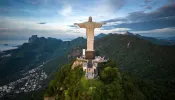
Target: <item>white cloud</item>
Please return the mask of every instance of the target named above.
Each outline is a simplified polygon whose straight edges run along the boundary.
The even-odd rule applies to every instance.
[[[167,28],[156,29],[145,31],[133,31],[131,32],[141,34],[145,36],[150,36],[155,37],[159,36],[162,37],[160,36],[167,37],[175,36],[175,27],[169,27]]]
[[[113,29],[107,30],[95,29],[95,34],[103,33],[107,34],[108,33],[115,33],[113,32],[123,34],[127,31],[128,31],[132,30],[128,28],[115,28]]]
[[[127,31],[128,31],[132,30],[128,28],[116,28],[108,30],[103,30],[100,28],[96,28],[94,32],[96,32],[94,34],[96,35],[102,33],[108,34],[109,33],[115,33],[113,32],[122,34],[125,33]],[[71,28],[70,30],[74,33],[79,33],[81,34],[77,34],[84,37],[86,36],[85,32],[86,34],[86,29],[77,27],[75,28]]]
[[[37,24],[40,22],[33,20],[25,20],[17,18],[5,17],[0,17],[0,18],[4,20],[0,20],[0,30],[19,30],[24,29],[39,30],[55,30],[68,31],[66,30],[70,28],[69,27],[63,24],[55,23]]]
[[[124,3],[124,0],[103,0],[99,1],[96,1],[94,5],[92,7],[86,8],[88,9],[88,13],[95,15],[93,16],[97,15],[104,16],[104,18],[108,18],[111,17],[116,16],[116,12],[122,7],[123,7]]]
[[[57,12],[61,15],[62,15],[64,22],[68,23],[69,21],[69,25],[71,22],[79,22],[79,20],[83,20],[80,22],[85,21],[87,21],[88,17],[91,16],[93,17],[93,20],[98,22],[117,17],[119,14],[116,15],[116,11],[117,11],[124,5],[123,1],[125,0],[108,0],[92,1],[84,1],[89,3],[86,4],[82,3],[81,3],[77,0],[69,2],[67,0],[64,2],[62,2],[63,7]]]
[[[25,20],[16,18],[6,17],[0,17],[0,18],[4,20],[0,20],[0,39],[6,38],[7,39],[19,39],[23,38],[27,39],[29,37],[34,34],[41,36],[48,37],[53,37],[63,39],[70,38],[75,38],[79,36],[83,36],[84,35],[80,33],[75,31],[71,31],[69,26],[68,26],[64,24],[54,23],[38,24],[38,21],[30,20]]]
[[[175,27],[170,27],[166,28],[156,29],[145,31],[133,31],[136,33],[152,33],[150,34],[159,33],[166,33],[164,34],[169,33],[174,33],[175,35]]]
[[[0,40],[3,39],[7,40],[10,39],[27,39],[32,35],[38,35],[40,37],[50,37],[62,39],[75,38],[79,36],[81,36],[81,34],[79,33],[74,33],[66,31],[62,32],[64,31],[58,30],[41,30],[25,29],[22,29],[18,30],[2,30],[4,31],[0,30],[1,35],[0,33]]]
[[[68,16],[72,14],[72,6],[70,5],[66,5],[63,7],[64,8],[60,10],[62,11],[59,11],[60,14],[64,16]]]

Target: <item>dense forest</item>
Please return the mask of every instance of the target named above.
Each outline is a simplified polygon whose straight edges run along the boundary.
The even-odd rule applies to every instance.
[[[175,53],[175,46],[166,46],[156,45],[151,42],[147,40],[145,40],[135,36],[120,35],[114,34],[110,34],[102,38],[95,41],[95,50],[99,52],[97,53],[102,56],[108,57],[108,58],[112,59],[117,62],[119,69],[123,70],[121,71],[126,71],[140,78],[147,78],[155,80],[171,80],[173,81],[175,77],[175,73],[174,75],[175,70],[174,65],[175,67],[175,61],[174,57]],[[128,45],[129,43],[129,47]]]
[[[110,62],[100,64],[99,66],[100,70],[99,76],[94,79],[87,80],[84,76],[85,73],[83,71],[81,66],[77,66],[73,71],[71,68],[72,63],[67,64],[61,67],[61,69],[55,74],[55,78],[51,81],[48,87],[45,92],[45,97],[49,97],[54,98],[57,100],[174,100],[175,98],[175,93],[173,92],[168,92],[166,87],[159,85],[158,85],[153,81],[149,80],[139,79],[127,73],[125,73],[119,70],[117,66],[119,66],[113,61],[108,61]]]
[[[100,99],[104,98],[104,100],[109,99],[109,100],[123,99],[127,100],[133,99],[140,100],[155,100],[153,99],[160,100],[173,100],[175,96],[175,86],[174,88],[175,80],[175,73],[174,75],[175,67],[174,69],[175,64],[175,60],[173,56],[175,53],[175,46],[165,46],[153,44],[152,41],[147,40],[140,38],[136,36],[120,35],[114,34],[110,34],[102,38],[96,40],[95,43],[96,55],[100,55],[115,61],[110,65],[111,62],[100,66],[101,70],[99,74],[101,76],[94,80],[85,80],[81,71],[81,69],[77,69],[74,71],[70,69],[70,64],[66,67],[62,69],[56,74],[55,79],[51,81],[46,93],[46,96],[54,96],[59,99],[88,99],[86,100],[92,99],[97,100],[95,99]],[[71,77],[69,81],[69,77],[72,76],[72,73],[75,73],[75,79]],[[106,73],[110,74],[109,76],[103,75]],[[63,80],[58,76],[64,76]],[[62,88],[63,84],[68,86]],[[60,91],[60,88],[63,89],[66,89]],[[116,68],[116,64],[113,63],[118,63]],[[117,70],[115,72],[109,72]],[[114,78],[111,76],[114,74]],[[82,85],[86,83],[86,86]],[[57,86],[61,85],[61,87],[57,87]],[[69,91],[75,91],[72,93]],[[69,95],[65,95],[66,92]],[[64,75],[61,74],[63,71]],[[56,86],[54,88],[54,83]],[[65,71],[67,67],[67,71]],[[67,83],[65,82],[70,81]],[[52,95],[48,94],[51,93]]]

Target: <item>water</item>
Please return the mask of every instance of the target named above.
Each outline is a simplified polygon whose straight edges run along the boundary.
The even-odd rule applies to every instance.
[[[18,47],[12,47],[15,46],[22,45],[24,43],[28,41],[26,40],[0,40],[0,49],[1,51],[13,49],[16,49]],[[4,44],[8,44],[9,45],[4,45]]]

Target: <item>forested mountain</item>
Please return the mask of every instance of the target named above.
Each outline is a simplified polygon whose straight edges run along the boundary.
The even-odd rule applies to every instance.
[[[56,94],[59,92],[54,88],[60,88],[58,84],[64,85],[68,82],[64,89],[65,89],[64,93],[69,93],[68,98],[77,98],[74,96],[80,97],[84,95],[84,97],[92,99],[96,98],[98,99],[100,98],[95,96],[101,96],[105,98],[115,98],[128,100],[133,99],[141,100],[152,99],[164,99],[169,98],[173,100],[175,91],[175,76],[174,71],[175,61],[174,57],[175,53],[175,46],[164,46],[153,44],[150,40],[146,40],[134,35],[125,35],[109,34],[107,35],[95,40],[95,45],[96,55],[101,55],[112,60],[117,64],[111,65],[102,65],[100,76],[97,80],[87,81],[83,79],[83,72],[81,72],[81,69],[70,70],[70,65],[71,63],[67,65],[60,68],[64,64],[68,63],[77,56],[80,56],[82,49],[86,47],[86,39],[80,37],[75,39],[71,41],[63,41],[58,39],[50,38],[44,38],[42,37],[37,39],[31,43],[26,43],[22,45],[19,49],[15,50],[6,51],[5,54],[12,54],[12,57],[0,58],[0,74],[1,84],[4,84],[10,81],[19,78],[17,77],[15,78],[11,77],[22,70],[30,69],[36,67],[41,63],[46,62],[42,68],[48,75],[47,81],[44,86],[48,85],[48,81],[52,80],[55,73],[55,78],[50,84],[47,90],[46,94],[50,96],[52,95],[57,96],[61,98],[66,98],[63,95],[63,90],[60,94]],[[38,96],[44,96],[43,93],[45,87],[43,87],[41,90],[34,92],[27,93],[19,95],[15,98],[9,98],[9,100],[13,99],[17,100],[20,98],[24,98],[24,96],[29,96],[28,100],[33,99],[37,100]],[[108,68],[109,71],[114,70],[114,76],[108,76],[108,75],[103,77],[102,73],[108,73]],[[90,91],[90,87],[98,87],[98,89],[91,89],[94,91]],[[114,80],[106,80],[110,77],[114,77]],[[70,94],[70,90],[75,90],[72,95]],[[76,83],[81,80],[86,83]],[[4,78],[3,75],[11,78]],[[60,76],[63,74],[64,78]],[[113,88],[117,90],[117,91],[111,89]],[[7,70],[11,70],[8,73]],[[105,81],[111,81],[108,83]],[[82,94],[79,92],[85,92]],[[77,89],[75,87],[78,85]],[[67,77],[67,80],[64,79]],[[120,95],[116,94],[119,93]]]
[[[76,48],[85,44],[86,40],[83,38],[78,38],[71,41],[63,41],[59,39],[51,38],[37,37],[34,41],[27,43],[25,43],[17,49],[13,50],[9,50],[4,52],[0,54],[0,85],[6,84],[19,78],[22,70],[25,71],[27,71],[31,69],[36,67],[42,63],[48,61],[52,61],[50,60],[54,59],[65,56],[66,56],[67,59],[68,53],[69,53],[74,49],[72,48]],[[7,58],[6,55],[9,55]],[[60,62],[62,62],[61,60]],[[54,68],[53,70],[55,70]]]
[[[111,61],[99,65],[100,70],[99,75],[99,77],[92,79],[89,80],[85,79],[85,71],[84,73],[81,66],[77,66],[75,69],[71,69],[72,63],[67,64],[63,66],[62,67],[55,75],[55,77],[50,83],[47,89],[46,89],[44,97],[46,98],[50,98],[52,100],[174,100],[175,98],[175,93],[171,91],[168,91],[166,87],[157,84],[153,81],[149,80],[139,79],[130,75],[119,70],[116,63]]]
[[[173,40],[163,39],[150,37],[141,36],[137,36],[143,39],[148,40],[155,44],[160,45],[166,46],[169,45],[175,45],[175,42]]]
[[[95,42],[95,48],[100,54],[110,58],[111,59],[115,60],[117,63],[119,68],[124,71],[127,71],[136,76],[142,78],[156,79],[165,80],[174,79],[175,77],[175,73],[174,75],[175,67],[174,69],[175,63],[175,58],[174,60],[175,50],[175,46],[164,46],[156,45],[147,40],[142,39],[135,36],[119,35],[115,34],[111,34],[103,38],[99,39]]]
[[[28,43],[25,43],[17,49],[0,52],[0,89],[3,91],[0,91],[0,99],[9,100],[14,99],[18,100],[22,98],[24,97],[22,96],[30,96],[36,93],[42,94],[42,91],[48,83],[53,77],[54,73],[58,70],[60,66],[67,63],[76,56],[80,56],[81,53],[80,48],[81,48],[85,45],[86,41],[84,38],[80,37],[75,39],[71,41],[63,41],[59,39],[39,37],[35,36],[34,40],[31,36]],[[45,72],[46,72],[47,77],[48,76],[46,80],[42,81],[42,79],[40,78],[44,76],[42,75],[38,77],[39,74]],[[27,87],[32,87],[38,85],[40,88],[39,92],[37,88],[35,89],[27,89]],[[31,91],[33,92],[21,93],[19,94],[19,91]],[[31,85],[26,87],[26,84],[28,84],[28,80]],[[8,92],[10,93],[6,93],[6,89]]]
[[[10,55],[9,57],[5,57],[1,56],[0,63],[0,84],[2,85],[8,83],[17,79],[21,76],[20,73],[22,70],[25,71],[29,70],[50,59],[51,56],[52,58],[53,51],[58,48],[58,46],[59,46],[62,42],[62,40],[61,40],[50,38],[47,39],[43,37],[39,38],[38,38],[34,41],[30,43],[25,43],[17,49],[13,50],[6,51],[2,54],[5,55]],[[54,45],[58,45],[57,47]],[[16,77],[13,77],[14,76]]]
[[[71,70],[71,63],[62,67],[55,75],[55,78],[50,83],[45,93],[45,97],[50,96],[59,100],[75,99],[78,100],[108,100],[106,99],[115,100],[117,99],[122,100],[171,100],[175,99],[175,86],[174,88],[175,80],[175,76],[174,72],[175,60],[173,55],[175,55],[175,46],[164,46],[153,44],[151,41],[143,39],[133,35],[124,35],[110,34],[106,36],[95,41],[95,48],[98,55],[104,56],[114,61],[115,62],[109,62],[105,64],[100,65],[100,69],[99,77],[94,80],[88,80],[84,79],[84,74],[80,66],[76,70]]]

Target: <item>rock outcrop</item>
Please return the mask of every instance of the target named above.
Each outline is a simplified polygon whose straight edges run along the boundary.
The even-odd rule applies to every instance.
[[[38,38],[37,35],[32,35],[32,37],[29,37],[29,38],[28,42],[31,43],[33,42]]]
[[[83,62],[81,61],[76,60],[73,64],[72,66],[72,70],[73,69],[78,66],[82,66],[83,64]]]

